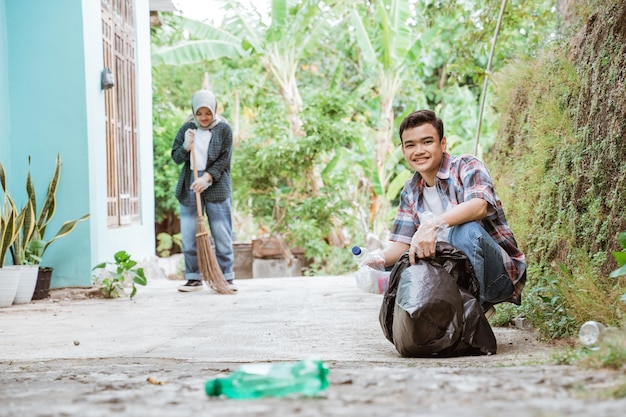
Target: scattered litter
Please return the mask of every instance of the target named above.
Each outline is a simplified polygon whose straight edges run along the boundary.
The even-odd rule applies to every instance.
[[[301,360],[303,361],[280,363],[260,363],[244,365],[227,377],[211,379],[205,383],[205,391],[207,395],[212,397],[221,396],[237,399],[247,399],[269,397],[281,397],[298,395],[307,396],[315,396],[327,388],[329,384],[327,378],[329,369],[321,360]]]
[[[165,381],[158,380],[155,378],[151,376],[150,375],[147,379],[147,383],[148,382],[154,385],[164,385],[168,383]]]

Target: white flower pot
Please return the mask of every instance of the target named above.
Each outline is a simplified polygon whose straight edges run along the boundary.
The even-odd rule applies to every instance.
[[[19,268],[15,266],[7,266],[0,268],[0,307],[6,307],[11,306],[16,294],[20,279],[21,272]]]
[[[37,278],[39,267],[38,265],[19,265],[20,274],[20,278],[13,304],[21,304],[30,303],[32,299],[37,281]]]

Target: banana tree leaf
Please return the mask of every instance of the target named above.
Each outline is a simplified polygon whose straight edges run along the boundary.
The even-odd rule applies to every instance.
[[[386,195],[386,199],[389,201],[393,201],[398,195],[403,188],[406,181],[410,179],[413,174],[408,170],[404,170],[399,173],[391,182],[388,187]]]
[[[378,56],[379,56],[378,60],[383,63],[383,68],[392,68],[395,56],[393,49],[393,35],[390,26],[389,18],[383,2],[378,2],[376,9],[379,16],[382,32],[382,38],[377,45]]]
[[[365,61],[376,68],[379,72],[380,61],[379,63],[376,52],[372,44],[367,31],[364,26],[363,22],[356,9],[350,9],[351,20],[356,32],[355,35]]]
[[[241,41],[238,37],[234,36],[228,32],[205,23],[195,20],[181,17],[179,18],[183,28],[187,30],[193,37],[199,40],[205,40],[222,41],[226,43],[229,43],[235,46],[239,45]],[[242,54],[243,50],[241,50]]]
[[[345,155],[340,149],[326,165],[322,171],[321,174],[323,178],[327,178],[330,173],[332,173],[335,168],[339,162],[343,160],[345,157]]]
[[[392,68],[394,65],[402,63],[407,55],[410,48],[414,42],[411,32],[407,23],[410,17],[410,8],[407,0],[392,0],[388,13],[382,2],[378,2],[377,11],[379,15],[383,29],[384,37],[382,45],[385,50],[385,54],[386,58],[384,64],[385,68]]]
[[[227,26],[239,27],[242,47],[247,51],[251,48],[258,53],[262,55],[265,51],[264,44],[264,35],[260,31],[258,26],[254,26],[250,24],[250,19],[238,12],[236,15],[232,17]]]
[[[371,175],[372,185],[374,191],[377,196],[384,196],[385,194],[384,187],[380,177],[379,178],[378,171],[374,169],[373,175]]]
[[[270,32],[277,33],[282,32],[285,26],[287,21],[288,7],[288,0],[272,0],[271,7],[271,23]]]
[[[203,40],[201,41],[190,41],[169,47],[161,48],[153,52],[152,57],[153,64],[180,65],[195,63],[207,60],[209,61],[218,59],[223,57],[234,58],[242,56],[241,51],[243,51],[239,46],[222,40]]]
[[[386,175],[385,180],[389,180],[395,171],[397,166],[404,158],[401,147],[395,147],[390,154],[389,154],[384,162],[384,167]]]

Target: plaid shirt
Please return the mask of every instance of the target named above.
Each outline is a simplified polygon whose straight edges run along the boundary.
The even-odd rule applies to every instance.
[[[521,300],[521,293],[526,281],[526,269],[525,256],[518,248],[512,232],[507,223],[501,203],[496,194],[491,178],[485,165],[477,158],[471,155],[452,156],[446,152],[443,156],[442,162],[435,179],[435,185],[446,210],[460,203],[476,198],[480,198],[488,202],[488,209],[487,216],[479,222],[509,257],[504,256],[506,268],[514,286],[515,290],[509,301],[519,304]],[[420,174],[416,173],[411,179],[406,182],[401,195],[400,204],[391,230],[389,240],[409,244],[420,223],[418,214],[425,211],[423,194],[425,183]]]
[[[212,129],[212,135],[207,154],[206,172],[211,173],[214,183],[201,194],[204,202],[222,202],[231,196],[231,182],[230,167],[233,147],[232,132],[228,123],[224,119]],[[183,148],[185,130],[197,128],[194,122],[186,122],[180,128],[173,142],[171,155],[176,164],[184,164],[181,170],[176,188],[176,197],[180,203],[186,206],[196,206],[190,187],[194,180],[193,172],[190,168],[190,153]]]

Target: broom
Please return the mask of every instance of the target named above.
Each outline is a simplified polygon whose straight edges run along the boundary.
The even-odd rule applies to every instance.
[[[197,246],[197,256],[199,269],[202,275],[203,279],[211,289],[220,294],[235,294],[234,290],[230,289],[218,263],[214,252],[211,246],[208,235],[208,231],[205,224],[202,208],[200,192],[196,192],[197,218],[196,242]],[[194,169],[194,180],[198,180],[198,175],[196,162],[195,149],[191,150]]]

